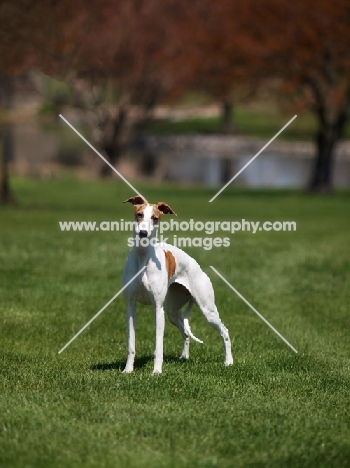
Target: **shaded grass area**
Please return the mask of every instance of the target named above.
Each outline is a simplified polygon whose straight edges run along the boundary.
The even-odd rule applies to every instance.
[[[265,138],[270,138],[274,135],[293,117],[293,113],[282,113],[273,107],[269,108],[256,109],[245,106],[237,106],[233,112],[233,125],[235,134]],[[145,128],[146,133],[162,134],[216,134],[221,133],[221,117],[215,117],[191,118],[180,120],[160,119],[149,123]],[[279,137],[279,139],[290,141],[313,141],[317,128],[315,119],[313,115],[309,113],[301,113],[298,117]],[[345,134],[345,138],[350,138],[350,124],[348,124]]]
[[[253,221],[296,220],[297,232],[259,232],[255,235],[241,231],[230,236],[230,247],[210,250],[187,248],[212,279],[221,316],[233,339],[235,365],[229,369],[223,366],[223,351],[219,337],[205,322],[197,309],[192,313],[191,324],[194,334],[204,340],[204,345],[192,343],[190,362],[178,362],[182,344],[178,331],[166,322],[164,374],[152,378],[154,338],[153,314],[148,307],[139,307],[136,369],[133,375],[121,375],[126,353],[124,303],[120,297],[60,356],[58,351],[120,288],[122,268],[127,254],[126,240],[129,234],[114,232],[60,232],[57,221],[94,221],[131,219],[132,207],[120,203],[130,196],[130,190],[120,183],[83,182],[68,178],[49,182],[16,179],[13,184],[21,206],[0,210],[0,319],[1,323],[0,464],[7,467],[120,467],[246,467],[344,467],[350,464],[349,423],[349,255],[348,251],[350,220],[348,216],[349,192],[319,198],[294,192],[227,190],[212,204],[207,202],[216,192],[208,189],[137,184],[138,189],[154,202],[165,199],[178,214],[178,220],[248,220]],[[300,352],[294,355],[210,269],[213,264]]]

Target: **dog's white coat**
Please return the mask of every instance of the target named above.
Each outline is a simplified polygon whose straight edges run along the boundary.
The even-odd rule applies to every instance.
[[[166,311],[171,323],[178,327],[184,339],[184,345],[180,359],[188,359],[190,338],[199,341],[192,333],[188,321],[189,313],[194,302],[196,303],[209,323],[220,333],[224,344],[225,356],[225,365],[233,364],[231,349],[231,343],[228,331],[221,320],[215,304],[214,293],[210,279],[202,270],[196,261],[183,251],[173,245],[157,242],[157,227],[152,219],[155,205],[146,204],[142,210],[143,219],[134,229],[134,238],[140,240],[139,234],[141,230],[147,232],[148,246],[134,245],[129,253],[123,273],[123,286],[146,265],[146,269],[124,290],[127,307],[128,355],[124,372],[128,373],[133,371],[135,355],[136,302],[152,305],[155,311],[156,331],[156,344],[154,358],[154,374],[162,373],[164,325],[165,326],[164,310]],[[171,252],[175,259],[176,266],[174,275],[168,280],[165,252]],[[188,304],[184,316],[181,308]]]

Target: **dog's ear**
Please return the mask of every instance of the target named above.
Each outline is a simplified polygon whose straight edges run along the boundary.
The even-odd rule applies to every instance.
[[[146,203],[145,199],[141,196],[134,196],[122,202],[125,203],[130,203],[134,205],[142,204]]]
[[[164,214],[174,214],[176,217],[177,215],[167,203],[163,202],[158,202],[156,206],[157,206],[158,210],[160,211]]]

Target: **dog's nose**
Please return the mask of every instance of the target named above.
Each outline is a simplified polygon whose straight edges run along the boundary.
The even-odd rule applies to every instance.
[[[148,234],[146,230],[140,230],[139,232],[139,236],[142,238],[147,237]]]

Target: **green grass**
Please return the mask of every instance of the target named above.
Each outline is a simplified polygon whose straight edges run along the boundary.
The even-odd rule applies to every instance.
[[[50,182],[17,179],[13,181],[20,206],[0,209],[0,316],[1,324],[0,465],[6,467],[343,467],[350,464],[349,397],[349,279],[349,192],[341,192],[331,197],[307,196],[297,192],[227,190],[211,204],[207,202],[215,192],[208,189],[136,184],[151,201],[165,200],[175,209],[179,220],[296,220],[298,230],[293,233],[237,233],[231,236],[231,247],[207,251],[197,248],[187,249],[199,262],[212,279],[221,316],[233,339],[235,366],[225,369],[220,338],[205,322],[197,309],[193,311],[191,321],[193,333],[204,340],[204,345],[192,343],[190,362],[182,363],[177,360],[182,345],[178,330],[166,323],[164,374],[153,377],[154,324],[152,310],[140,306],[138,317],[136,371],[129,376],[121,373],[126,353],[124,302],[120,297],[81,335],[59,356],[58,350],[120,289],[122,268],[127,254],[126,233],[61,233],[58,227],[59,220],[114,220],[131,218],[131,207],[120,202],[132,194],[122,183],[81,182],[66,178]],[[213,265],[299,350],[297,356],[209,269]]]
[[[233,112],[233,118],[235,134],[266,138],[270,138],[275,134],[293,117],[293,113],[281,113],[275,107],[258,109],[245,106],[237,106]],[[173,121],[175,120],[164,119],[156,120],[150,123],[145,129],[146,133],[161,134],[217,134],[221,132],[221,122],[219,117],[201,117]],[[309,113],[300,113],[295,121],[281,134],[280,139],[288,141],[313,141],[316,130],[316,122],[314,116]],[[345,133],[345,138],[350,138],[350,123]]]

